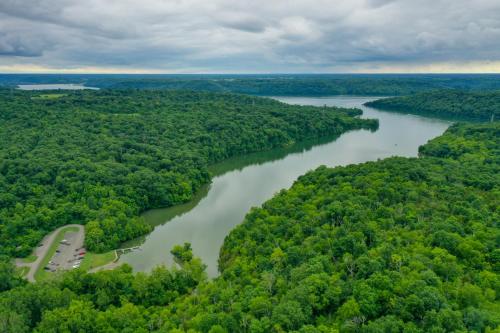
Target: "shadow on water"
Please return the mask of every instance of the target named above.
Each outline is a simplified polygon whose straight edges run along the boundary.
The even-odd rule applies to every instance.
[[[230,171],[241,170],[247,166],[252,165],[258,165],[282,159],[288,155],[296,153],[301,153],[309,151],[314,147],[330,143],[338,139],[340,135],[333,135],[304,141],[296,143],[284,148],[279,148],[257,153],[253,153],[241,156],[233,157],[222,162],[213,165],[209,167],[210,173],[215,177]]]
[[[304,141],[299,143],[293,144],[285,148],[278,148],[262,152],[248,154],[246,155],[233,157],[221,162],[214,164],[209,167],[209,171],[213,178],[224,174],[231,171],[241,170],[246,167],[252,165],[261,165],[266,163],[280,160],[291,154],[307,152],[314,147],[328,144],[339,138],[338,134]],[[157,226],[166,223],[172,219],[190,211],[204,198],[206,197],[210,189],[210,183],[200,189],[192,200],[186,203],[165,208],[152,209],[145,212],[142,215],[150,225]],[[139,245],[138,241],[146,237],[141,237],[133,241],[124,243],[122,247],[129,247],[133,245]]]
[[[209,171],[213,178],[224,174],[231,171],[241,170],[250,165],[261,165],[265,163],[281,160],[291,154],[307,152],[314,147],[325,145],[330,143],[338,139],[341,135],[331,135],[324,137],[306,140],[299,143],[296,143],[284,148],[278,148],[261,152],[232,157],[222,162],[214,164],[209,167]],[[179,217],[189,212],[198,205],[200,201],[208,195],[211,185],[208,184],[201,187],[194,197],[188,202],[170,207],[153,209],[146,211],[142,215],[146,222],[154,227],[164,224],[177,217]],[[147,235],[144,235],[135,239],[122,243],[119,248],[128,248],[138,246],[145,242]]]

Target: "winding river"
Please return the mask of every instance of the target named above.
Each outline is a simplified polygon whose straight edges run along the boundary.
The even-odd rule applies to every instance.
[[[170,250],[174,245],[190,242],[194,252],[207,266],[207,272],[210,277],[218,275],[217,262],[220,248],[227,234],[244,219],[245,214],[254,206],[259,206],[281,189],[290,187],[299,176],[321,165],[336,166],[364,162],[397,155],[410,157],[417,156],[418,146],[439,135],[451,124],[447,121],[404,114],[383,112],[361,105],[376,98],[365,97],[337,96],[325,98],[275,97],[285,103],[324,106],[356,107],[363,109],[363,118],[379,118],[380,126],[377,131],[359,130],[348,132],[336,138],[330,138],[298,144],[289,148],[265,152],[232,159],[212,167],[211,171],[215,175],[211,184],[202,189],[194,200],[186,204],[165,209],[152,210],[144,214],[147,221],[156,226],[149,235],[124,245],[126,247],[140,245],[140,250],[127,253],[120,257],[119,262],[129,264],[137,271],[147,271],[159,264],[173,265]]]

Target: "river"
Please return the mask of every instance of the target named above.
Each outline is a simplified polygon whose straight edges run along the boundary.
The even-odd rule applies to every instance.
[[[362,109],[364,118],[378,118],[380,125],[378,131],[358,130],[345,133],[339,137],[301,143],[289,148],[265,152],[232,159],[214,166],[210,169],[215,176],[211,184],[203,189],[194,200],[186,204],[170,208],[147,211],[144,215],[147,221],[155,226],[154,230],[148,235],[125,245],[125,246],[140,245],[140,250],[123,254],[118,262],[130,264],[135,271],[148,271],[156,265],[164,264],[170,267],[173,263],[170,250],[174,245],[190,242],[194,252],[207,266],[207,273],[211,278],[218,274],[217,262],[220,249],[226,236],[237,225],[242,222],[246,213],[254,206],[259,206],[283,188],[289,188],[299,176],[322,165],[335,166],[371,161],[396,155],[410,157],[417,156],[418,147],[432,138],[441,135],[452,122],[412,115],[379,111],[361,105],[376,98],[365,97],[338,96],[325,98],[274,97],[286,103],[324,106],[356,107]]]

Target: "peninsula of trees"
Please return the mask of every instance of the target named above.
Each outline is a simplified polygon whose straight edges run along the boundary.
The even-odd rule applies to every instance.
[[[475,92],[455,90],[437,90],[439,91],[423,92],[412,95],[380,99],[365,103],[368,106],[384,110],[402,112],[421,115],[443,116],[460,119],[483,120],[498,119],[500,116],[500,90],[489,92]]]
[[[361,110],[299,106],[292,106],[270,99],[225,93],[116,90],[56,92],[33,92],[5,90],[0,90],[0,254],[11,256],[26,256],[48,232],[68,223],[86,224],[86,246],[93,251],[102,251],[115,248],[122,242],[150,231],[151,227],[138,217],[141,212],[150,208],[165,207],[188,201],[200,187],[210,181],[208,165],[233,156],[290,145],[297,141],[331,135],[338,135],[352,129],[367,128],[376,129],[378,121],[360,119]]]

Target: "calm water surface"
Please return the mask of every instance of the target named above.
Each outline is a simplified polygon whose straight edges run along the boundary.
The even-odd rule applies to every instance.
[[[154,231],[148,235],[125,245],[140,245],[140,250],[122,255],[119,262],[130,264],[136,271],[147,271],[159,264],[173,265],[169,250],[175,245],[190,241],[195,255],[201,258],[208,267],[207,272],[210,277],[218,275],[217,262],[220,248],[229,232],[244,219],[245,214],[254,206],[259,206],[281,189],[290,187],[299,176],[321,165],[336,166],[369,161],[392,156],[417,156],[418,147],[430,139],[442,134],[451,122],[410,115],[383,112],[362,106],[364,102],[375,99],[367,97],[338,96],[325,98],[275,97],[284,102],[294,104],[322,105],[361,108],[364,112],[363,118],[379,118],[380,127],[377,131],[359,130],[346,133],[337,138],[326,138],[318,141],[302,143],[288,148],[232,159],[212,167],[212,172],[216,175],[211,184],[203,189],[193,201],[187,204],[166,209],[153,210],[144,214],[147,221],[155,225]]]
[[[33,85],[18,85],[18,89],[23,90],[81,90],[86,89],[97,90],[100,88],[88,87],[81,84],[35,84]]]

